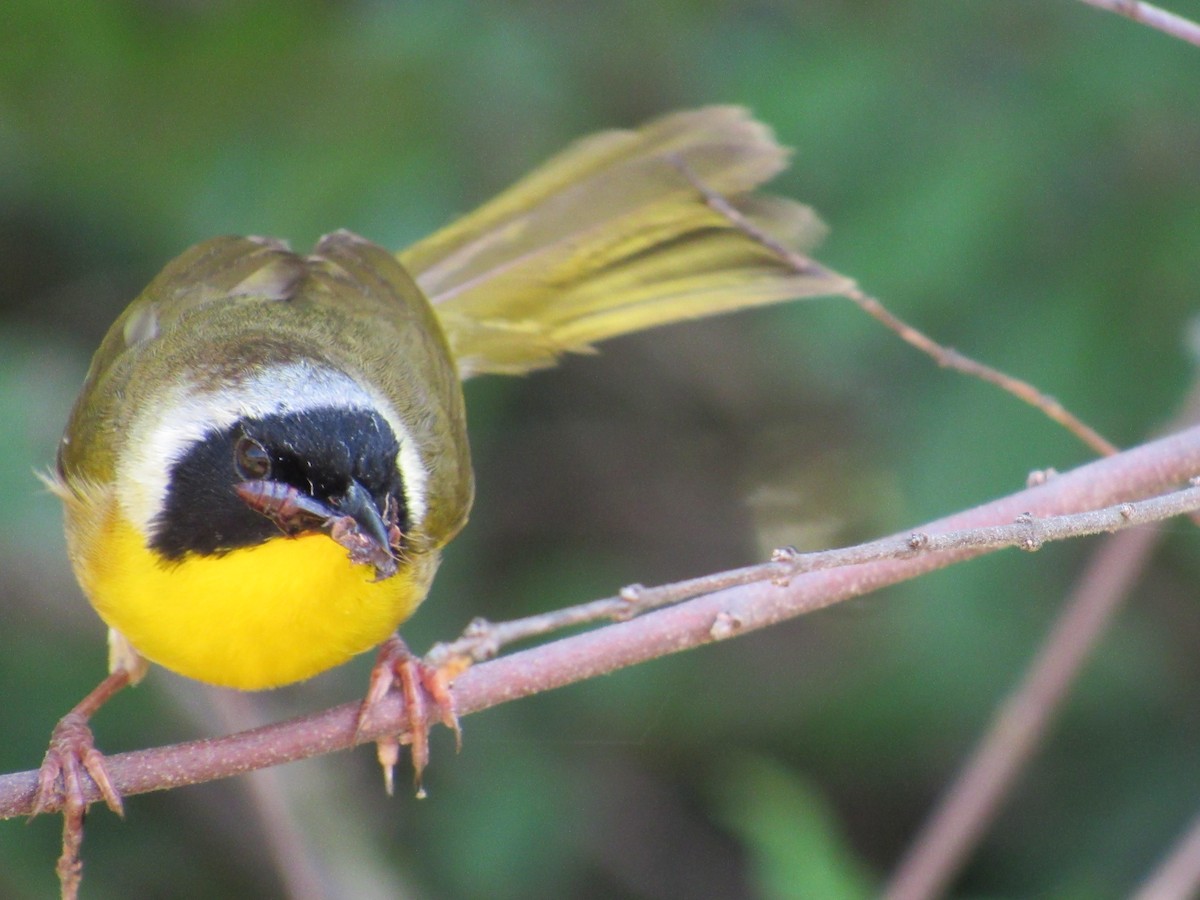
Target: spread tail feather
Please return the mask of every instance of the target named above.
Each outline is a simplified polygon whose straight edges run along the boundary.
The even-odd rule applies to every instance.
[[[802,254],[818,241],[825,230],[814,212],[803,204],[749,192],[785,167],[787,156],[767,128],[736,107],[714,107],[668,115],[633,131],[609,131],[585,137],[473,213],[399,254],[400,259],[433,303],[464,377],[482,373],[518,373],[550,365],[565,351],[586,351],[599,340],[672,322],[791,299],[843,293],[853,283],[819,267],[801,273],[708,204],[698,185],[724,198],[754,226],[788,249]]]

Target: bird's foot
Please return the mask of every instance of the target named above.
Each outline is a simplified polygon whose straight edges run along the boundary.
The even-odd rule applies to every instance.
[[[53,730],[49,747],[39,771],[31,817],[57,809],[63,813],[63,848],[56,866],[64,899],[77,897],[82,874],[81,850],[85,815],[88,807],[85,779],[91,778],[101,797],[112,811],[123,816],[123,803],[120,795],[111,782],[102,755],[94,746],[93,736],[85,715],[73,710],[62,718]]]
[[[420,778],[429,760],[429,732],[431,720],[439,721],[455,733],[456,748],[461,749],[461,732],[450,689],[451,681],[466,667],[458,663],[437,667],[429,665],[413,654],[399,636],[392,636],[381,646],[371,676],[367,693],[360,708],[356,733],[361,734],[368,728],[375,710],[392,691],[398,691],[404,702],[404,713],[409,729],[415,784],[418,798],[425,796]],[[383,769],[387,794],[392,795],[394,788],[394,769],[399,756],[400,740],[393,735],[377,738],[378,758]]]

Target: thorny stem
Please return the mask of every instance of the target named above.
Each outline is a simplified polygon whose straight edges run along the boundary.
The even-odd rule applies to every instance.
[[[604,620],[622,621],[652,610],[727,588],[766,581],[784,585],[799,574],[892,559],[906,559],[920,554],[969,549],[985,552],[1013,546],[1032,553],[1048,542],[1113,531],[1192,512],[1200,507],[1200,485],[1138,502],[1124,503],[1097,510],[1040,518],[1023,513],[1011,524],[962,529],[934,534],[918,531],[845,548],[801,553],[790,547],[775,550],[771,562],[655,587],[629,585],[615,596],[507,622],[491,623],[481,618],[473,621],[458,640],[435,645],[426,660],[435,666],[463,657],[476,662],[493,657],[506,645],[574,626]]]
[[[925,550],[824,571],[800,572],[783,583],[767,580],[718,591],[637,618],[567,637],[475,666],[458,677],[453,688],[455,706],[462,716],[522,697],[783,621],[984,553],[988,545],[969,545],[934,552]],[[1086,465],[1009,496],[924,526],[920,531],[931,536],[1012,520],[1024,512],[1040,520],[1117,504],[1117,525],[1134,523],[1120,511],[1124,503],[1161,492],[1200,473],[1200,428],[1194,428]],[[211,780],[348,747],[356,742],[357,701],[294,720],[222,738],[107,757],[107,770],[116,789],[126,795]],[[0,818],[28,814],[36,787],[36,771],[0,776]],[[374,740],[384,733],[402,734],[409,722],[400,700],[390,696],[380,707],[370,729],[357,736],[360,741]],[[99,799],[93,784],[83,785],[88,801]],[[1164,498],[1160,511],[1167,514],[1172,500]],[[1133,503],[1134,515],[1145,508]],[[1179,493],[1196,495],[1195,487]]]

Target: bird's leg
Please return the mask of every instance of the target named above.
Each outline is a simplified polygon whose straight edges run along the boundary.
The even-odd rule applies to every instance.
[[[148,664],[119,632],[110,629],[108,637],[110,674],[58,722],[52,733],[49,747],[40,769],[31,816],[57,809],[64,815],[63,848],[57,866],[63,900],[74,900],[78,893],[82,871],[80,855],[87,804],[84,776],[90,777],[109,808],[119,815],[123,815],[122,799],[109,778],[102,755],[95,747],[88,721],[106,702],[128,685],[137,684],[146,674]]]
[[[367,693],[360,708],[356,730],[360,735],[368,726],[373,712],[391,691],[398,690],[402,697],[411,737],[414,778],[418,797],[425,796],[420,779],[429,759],[429,720],[434,717],[455,733],[457,747],[461,748],[461,733],[450,689],[451,680],[461,671],[461,667],[432,667],[413,654],[398,635],[394,635],[381,646],[371,676]],[[393,793],[394,769],[399,753],[399,741],[394,735],[377,739],[378,756],[384,771],[386,789],[389,795]]]
[[[58,808],[63,814],[63,848],[57,866],[63,898],[73,898],[77,895],[82,872],[80,849],[82,843],[84,818],[88,804],[84,786],[84,776],[91,778],[108,807],[120,816],[124,813],[120,795],[110,781],[102,754],[95,748],[88,720],[108,700],[133,681],[131,671],[123,668],[112,672],[75,707],[59,720],[52,733],[49,747],[40,769],[31,817]]]

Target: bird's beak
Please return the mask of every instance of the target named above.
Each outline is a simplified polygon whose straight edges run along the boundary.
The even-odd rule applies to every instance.
[[[370,494],[359,482],[352,480],[349,487],[339,500],[334,502],[340,514],[351,516],[364,534],[382,549],[389,550],[388,528],[384,521],[381,513]]]
[[[350,551],[351,560],[358,563],[369,564],[375,566],[377,581],[394,575],[398,567],[390,535],[391,528],[368,491],[357,481],[352,480],[348,488],[340,498],[332,501],[339,515],[328,522],[331,536]]]
[[[295,535],[312,530],[326,531],[332,539],[347,549],[352,563],[374,565],[377,581],[395,575],[398,568],[396,554],[392,544],[399,544],[399,531],[394,522],[388,522],[367,490],[354,480],[340,498],[331,498],[328,504],[312,498],[291,485],[281,482],[253,480],[235,484],[235,491],[249,507],[271,519],[287,534]]]

